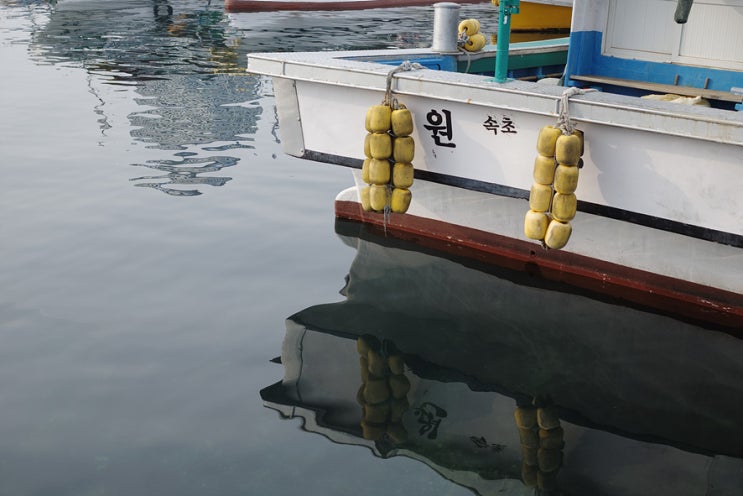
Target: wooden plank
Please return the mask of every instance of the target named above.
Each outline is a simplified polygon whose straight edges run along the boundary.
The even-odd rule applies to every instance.
[[[628,87],[647,90],[656,93],[668,93],[694,97],[699,96],[709,99],[727,101],[738,103],[743,102],[743,94],[739,94],[731,92],[668,84],[663,84],[644,81],[590,75],[589,75],[571,75],[570,79],[592,83],[604,84]]]

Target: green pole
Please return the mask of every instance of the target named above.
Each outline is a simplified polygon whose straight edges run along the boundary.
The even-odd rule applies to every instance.
[[[499,18],[497,38],[495,76],[495,82],[502,83],[507,80],[507,72],[508,68],[511,15],[519,13],[520,0],[500,0],[499,5]]]

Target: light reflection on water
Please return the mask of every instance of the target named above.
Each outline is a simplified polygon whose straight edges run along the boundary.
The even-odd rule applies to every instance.
[[[430,42],[431,10],[426,8],[374,10],[349,13],[340,20],[335,13],[319,12],[307,13],[291,12],[226,15],[220,5],[212,5],[210,1],[170,4],[165,0],[129,0],[121,2],[70,0],[49,5],[39,2],[31,4],[36,14],[30,49],[34,60],[45,65],[49,63],[84,68],[89,74],[90,91],[100,100],[95,108],[104,135],[110,124],[106,117],[106,86],[133,87],[140,97],[134,100],[145,109],[130,114],[131,136],[147,145],[164,149],[187,150],[203,155],[207,148],[252,147],[245,134],[253,134],[262,108],[256,105],[234,105],[260,96],[263,89],[260,79],[245,76],[245,56],[248,51],[320,50],[427,46]],[[202,193],[201,189],[182,190],[176,185],[195,184],[219,186],[227,181],[201,181],[196,175],[216,173],[219,169],[183,170],[181,174],[176,163],[170,163],[167,170],[169,187],[152,187],[165,193],[186,196]],[[473,14],[489,12],[483,6],[469,6]],[[201,156],[206,162],[221,163],[217,157]],[[160,160],[143,166],[157,168]]]
[[[32,50],[36,60],[83,67],[90,75],[90,89],[100,102],[95,108],[104,135],[110,124],[106,116],[106,91],[102,86],[126,86],[134,88],[139,97],[134,100],[143,110],[129,114],[132,137],[152,147],[168,150],[187,150],[199,156],[199,163],[209,164],[199,168],[192,165],[195,161],[155,160],[145,164],[132,164],[162,170],[166,175],[135,178],[149,181],[136,183],[171,195],[190,196],[202,194],[203,186],[223,186],[231,178],[217,175],[222,168],[236,164],[240,159],[207,155],[212,150],[224,151],[232,148],[253,147],[243,134],[255,134],[256,122],[262,111],[259,106],[234,104],[257,97],[261,82],[256,78],[233,77],[241,72],[234,47],[238,36],[228,37],[229,27],[223,11],[203,1],[196,10],[174,7],[164,0],[152,2],[130,0],[116,3],[83,1],[61,2],[51,7],[45,25],[32,33]]]
[[[313,355],[307,338],[306,358],[319,357],[321,366],[306,375],[336,366],[340,373],[314,391],[326,412],[342,409],[358,416],[354,396],[360,377],[340,367],[359,358],[334,355],[335,347],[346,348],[353,333],[377,324],[380,336],[397,327],[445,340],[397,341],[408,357],[411,374],[459,405],[485,383],[471,380],[477,373],[491,379],[496,370],[525,391],[541,384],[621,420],[616,390],[629,383],[618,368],[591,366],[603,339],[567,349],[539,347],[525,336],[555,330],[539,313],[514,315],[496,301],[530,303],[508,295],[480,307],[493,312],[479,319],[456,300],[468,291],[513,283],[460,268],[441,273],[421,270],[441,264],[406,248],[403,286],[416,293],[407,309],[392,312],[404,293],[377,284],[380,264],[358,274],[357,253],[333,235],[332,196],[352,182],[345,171],[282,156],[271,88],[264,80],[244,74],[246,52],[427,46],[433,12],[425,8],[333,13],[225,14],[215,1],[75,0],[55,2],[0,0],[0,47],[9,68],[0,80],[0,158],[0,387],[3,410],[0,432],[0,494],[289,494],[301,487],[305,494],[472,494],[445,470],[457,467],[459,452],[423,443],[421,451],[385,460],[305,431],[317,431],[297,417],[282,421],[258,397],[288,373],[272,362],[299,316],[308,317],[322,304],[359,298],[359,287],[373,303],[360,314],[318,313],[335,324],[314,333],[339,332]],[[436,368],[437,360],[414,361],[431,352],[452,360],[446,349],[457,341],[451,330],[502,329],[519,344],[497,343],[492,349],[499,359],[485,362],[481,371]],[[738,388],[719,383],[713,389],[724,418],[708,420],[706,428],[740,433],[728,411],[741,404]],[[478,429],[455,446],[468,448],[466,462],[483,449],[505,453],[515,447]],[[696,363],[705,379],[734,375],[734,344],[715,349],[718,364]],[[667,437],[673,437],[675,420],[705,412],[702,393],[683,398],[690,411],[649,415],[653,421],[668,418]],[[583,353],[585,371],[570,388],[550,365]],[[639,393],[677,391],[681,375],[658,385],[656,377],[634,377]],[[667,333],[665,318],[639,316],[625,332]],[[695,355],[688,343],[651,343],[667,361]],[[366,444],[356,424],[328,424],[327,436],[351,436],[351,444]],[[737,457],[719,456],[708,459],[713,476],[740,462]],[[559,295],[580,315],[605,304]],[[491,5],[463,7],[463,14],[486,21]],[[610,371],[600,377],[610,392],[588,388],[591,370]],[[354,384],[352,395],[336,401],[330,394],[348,379]],[[488,412],[504,399],[489,389],[481,406]],[[673,455],[696,463],[709,455],[678,449]],[[377,457],[391,454],[389,438],[369,448]],[[651,474],[650,481],[692,495],[691,488],[677,487]],[[664,452],[668,445],[631,444],[635,449]],[[650,410],[663,403],[661,393],[642,404]],[[282,410],[286,397],[271,397],[268,406]],[[514,433],[512,419],[490,427]],[[465,287],[465,291],[445,297],[441,287]],[[418,307],[435,307],[436,317],[415,313]],[[502,472],[517,479],[520,466],[506,466]],[[672,323],[692,335],[701,328]],[[690,475],[704,488],[703,471]],[[583,451],[580,460],[590,466],[591,452]],[[351,276],[342,296],[337,294],[350,270]],[[582,386],[597,396],[576,396]],[[459,342],[462,350],[477,343]]]

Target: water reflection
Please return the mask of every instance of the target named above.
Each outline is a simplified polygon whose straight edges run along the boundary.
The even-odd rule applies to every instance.
[[[250,148],[263,112],[261,105],[241,105],[271,93],[258,78],[245,74],[247,52],[275,51],[383,48],[387,47],[404,48],[430,46],[433,10],[429,7],[385,9],[342,13],[298,12],[225,14],[222,2],[207,0],[187,0],[176,2],[165,0],[61,0],[56,2],[30,4],[34,12],[30,48],[31,58],[40,64],[57,64],[82,68],[88,72],[88,86],[98,102],[92,110],[97,115],[102,138],[99,144],[103,147],[117,125],[109,110],[111,101],[127,91],[138,108],[128,114],[129,135],[148,148],[194,152],[206,162],[223,163],[211,156],[209,148],[224,151]],[[194,181],[191,169],[175,170],[177,158],[164,169],[169,176],[155,182],[137,183],[175,196],[191,196],[202,193],[200,189],[179,189],[184,184],[224,185],[230,178]],[[496,10],[491,4],[463,6],[462,15],[481,18],[484,30],[492,32],[497,24]],[[133,165],[160,168],[162,161],[159,157],[145,163],[138,159]],[[217,174],[220,169],[203,169],[197,173]],[[245,156],[236,152],[232,157],[237,161]]]
[[[285,379],[260,391],[265,404],[287,418],[302,417],[305,430],[321,433],[334,442],[365,446],[377,457],[406,456],[422,461],[444,476],[480,494],[654,494],[665,495],[736,494],[743,485],[743,426],[737,421],[743,405],[742,366],[743,341],[731,335],[580,294],[569,294],[525,274],[448,259],[390,238],[359,224],[339,222],[336,227],[344,242],[358,249],[340,302],[306,308],[289,318],[281,358]]]
[[[231,178],[216,175],[222,168],[232,166],[240,160],[239,156],[213,156],[213,151],[226,152],[232,149],[253,148],[253,137],[263,110],[260,105],[239,103],[256,100],[265,90],[258,79],[244,75],[245,62],[236,49],[238,38],[230,28],[221,4],[213,8],[210,1],[169,2],[165,0],[126,0],[114,3],[101,0],[70,0],[48,6],[48,16],[32,34],[31,53],[36,62],[69,65],[83,68],[89,73],[88,84],[99,103],[94,108],[104,139],[115,124],[107,113],[110,102],[128,88],[134,92],[133,101],[139,108],[128,115],[130,137],[150,148],[176,151],[174,160],[155,159],[132,164],[165,171],[164,176],[144,176],[133,178],[137,186],[149,187],[174,196],[192,196],[201,194],[201,189],[180,189],[185,185],[223,186]]]
[[[225,167],[231,167],[237,163],[237,158],[226,156],[219,156],[204,158],[197,158],[189,157],[185,154],[175,154],[182,156],[182,160],[178,161],[168,160],[153,161],[141,165],[166,172],[166,174],[157,176],[143,176],[131,179],[134,181],[146,181],[137,183],[137,187],[149,187],[173,196],[195,196],[201,194],[197,189],[184,190],[167,187],[169,185],[193,185],[204,184],[212,186],[222,186],[232,178],[226,177],[202,177],[198,174],[218,171]],[[194,164],[205,164],[198,166]]]

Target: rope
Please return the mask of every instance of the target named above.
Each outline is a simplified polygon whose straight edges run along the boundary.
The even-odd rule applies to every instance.
[[[465,48],[465,46],[469,40],[469,36],[466,29],[463,31],[459,32],[457,42],[457,51],[466,55],[467,57],[467,64],[463,72],[468,74],[471,66],[471,57],[472,53]]]
[[[384,236],[388,235],[387,234],[387,225],[391,217],[392,212],[390,203],[388,201],[385,205],[383,212],[383,228]],[[387,184],[386,186],[388,198],[390,198],[393,188],[391,184]]]
[[[386,82],[386,88],[384,100],[381,104],[388,105],[394,109],[400,108],[397,99],[393,98],[392,93],[392,81],[396,73],[425,69],[425,67],[418,63],[408,61],[404,61],[398,66],[390,70],[387,75]],[[383,209],[383,224],[384,234],[387,235],[387,225],[391,215],[391,207],[388,202]],[[393,187],[387,183],[387,191],[388,197],[391,196]]]
[[[570,97],[580,94],[583,94],[597,90],[591,88],[583,89],[576,87],[569,87],[563,91],[560,101],[560,109],[558,115],[557,127],[562,130],[563,134],[570,135],[574,130],[574,126],[570,120],[569,109],[569,101]]]
[[[424,69],[426,68],[418,63],[408,61],[404,61],[398,66],[389,71],[387,75],[385,98],[383,103],[389,105],[394,108],[397,108],[397,102],[392,96],[392,81],[395,74],[402,72]]]

